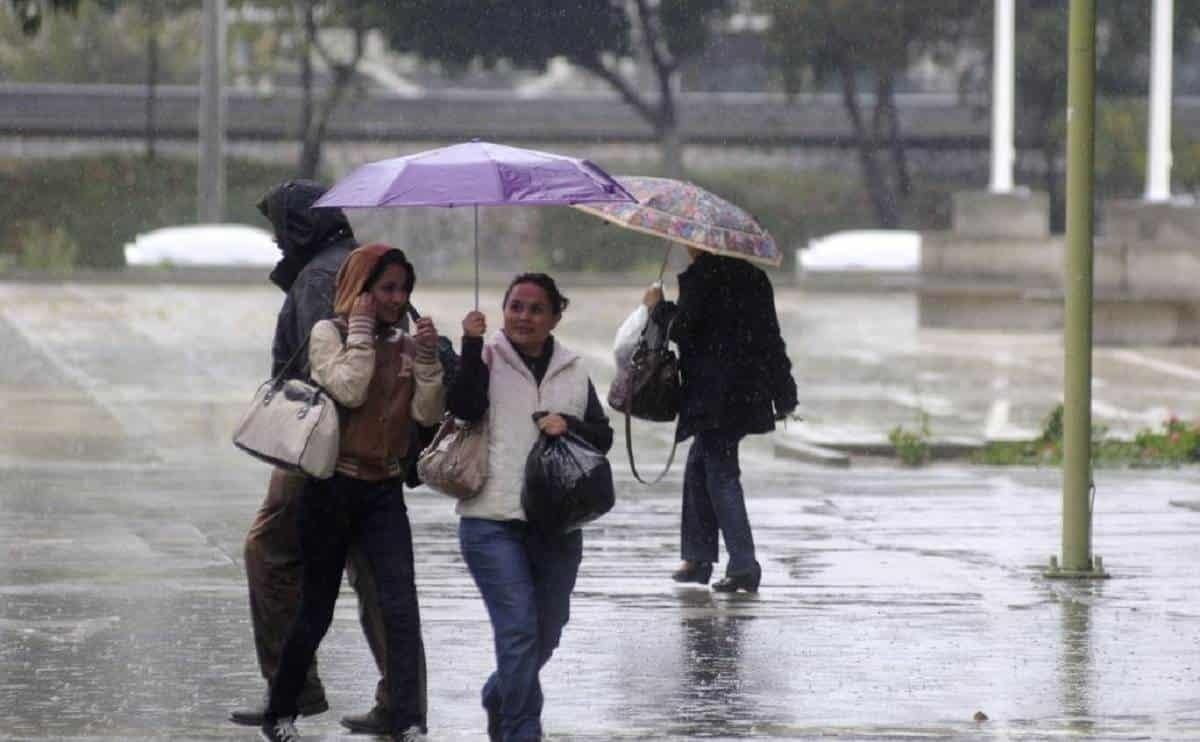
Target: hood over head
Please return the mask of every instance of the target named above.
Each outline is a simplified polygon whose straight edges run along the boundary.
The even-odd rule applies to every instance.
[[[336,287],[334,299],[334,314],[345,317],[349,314],[355,300],[364,290],[368,281],[380,260],[389,252],[399,253],[395,261],[404,266],[408,274],[407,288],[411,292],[416,279],[413,267],[401,249],[382,243],[372,243],[353,250],[341,265],[336,278]]]
[[[258,203],[257,208],[271,223],[276,242],[283,255],[271,275],[271,280],[287,291],[302,268],[325,247],[341,238],[353,238],[353,231],[342,210],[335,208],[312,209],[312,205],[328,190],[324,185],[310,180],[297,179],[283,182],[271,188]]]

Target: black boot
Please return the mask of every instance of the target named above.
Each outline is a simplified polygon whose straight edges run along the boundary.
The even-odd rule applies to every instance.
[[[761,567],[756,564],[752,569],[741,572],[727,573],[725,577],[712,585],[713,592],[733,593],[739,590],[756,594],[761,580]]]
[[[682,566],[672,573],[672,579],[677,582],[684,583],[697,583],[703,585],[708,584],[713,570],[713,566],[712,562],[685,561]]]

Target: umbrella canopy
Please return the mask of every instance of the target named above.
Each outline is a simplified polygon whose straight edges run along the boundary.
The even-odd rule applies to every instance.
[[[587,202],[633,202],[633,197],[609,175],[590,161],[544,152],[478,141],[473,141],[363,165],[335,184],[314,206],[350,208],[428,206],[572,205]]]
[[[478,309],[479,281],[478,206],[539,205],[573,205],[586,202],[633,202],[633,197],[607,173],[590,161],[540,151],[518,148],[475,140],[469,142],[370,163],[359,167],[337,183],[314,204],[313,208],[331,207],[350,208],[434,206],[439,207],[474,206],[475,305]]]
[[[672,179],[636,176],[618,176],[617,181],[636,198],[636,203],[625,202],[578,204],[576,208],[626,228],[656,236],[712,253],[777,267],[782,262],[782,255],[771,235],[745,210],[693,184]]]

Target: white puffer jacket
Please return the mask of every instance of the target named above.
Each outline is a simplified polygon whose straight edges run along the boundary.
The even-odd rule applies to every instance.
[[[526,459],[540,433],[532,418],[533,413],[540,411],[584,417],[588,401],[588,376],[578,356],[555,340],[553,354],[540,386],[502,331],[497,331],[484,346],[482,359],[489,367],[489,442],[488,479],[482,492],[475,497],[458,503],[456,510],[460,516],[496,520],[525,520],[525,514],[520,502]]]

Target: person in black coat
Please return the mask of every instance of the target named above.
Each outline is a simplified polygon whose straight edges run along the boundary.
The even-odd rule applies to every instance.
[[[675,581],[707,584],[718,559],[718,530],[723,536],[729,557],[724,578],[713,585],[714,591],[757,591],[761,577],[740,479],[738,448],[744,435],[768,433],[797,407],[797,391],[777,318],[771,283],[763,271],[743,260],[712,254],[688,247],[691,263],[678,277],[679,289],[678,303],[663,300],[662,289],[655,285],[645,292],[644,303],[652,310],[651,321],[669,327],[669,337],[678,345],[682,392],[676,436],[678,442],[694,437],[684,474],[681,538],[682,566],[672,574]]]

